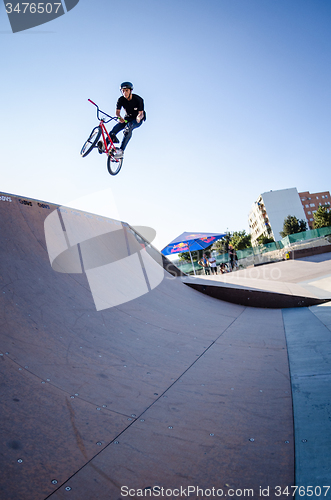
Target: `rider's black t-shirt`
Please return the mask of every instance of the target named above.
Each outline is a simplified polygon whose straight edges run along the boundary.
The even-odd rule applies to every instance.
[[[143,99],[139,96],[135,94],[132,94],[132,99],[128,100],[123,96],[120,97],[117,102],[116,109],[119,110],[123,107],[126,111],[125,120],[130,121],[135,120],[137,116],[139,111],[143,111],[144,109],[144,103]],[[144,120],[145,118],[145,111],[144,113]]]

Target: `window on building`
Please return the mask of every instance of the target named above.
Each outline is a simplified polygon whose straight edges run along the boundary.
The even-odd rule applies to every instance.
[[[310,207],[315,207],[315,205],[316,204],[312,203],[311,202]]]
[[[317,197],[316,195],[316,199],[319,199],[318,195]]]
[[[325,198],[328,198],[328,195],[325,195]]]
[[[311,213],[311,211],[309,211],[306,213],[310,215]]]
[[[307,208],[309,208],[309,204],[308,204],[304,206]]]
[[[315,219],[311,218],[308,220],[312,221]]]

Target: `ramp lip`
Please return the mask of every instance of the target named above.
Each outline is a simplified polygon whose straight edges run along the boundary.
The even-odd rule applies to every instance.
[[[186,285],[204,294],[223,301],[252,307],[281,309],[282,308],[305,307],[327,303],[331,301],[331,298],[322,298],[312,295],[298,295],[291,293],[280,292],[264,289],[245,286],[232,283],[214,282],[211,283],[211,280],[198,280],[182,278],[181,281]]]

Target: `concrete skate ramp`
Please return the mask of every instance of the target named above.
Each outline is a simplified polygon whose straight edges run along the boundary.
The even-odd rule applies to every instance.
[[[302,258],[266,264],[256,267],[252,266],[242,270],[224,274],[192,277],[187,275],[183,280],[187,285],[207,295],[223,300],[252,307],[281,308],[288,308],[307,307],[330,302],[331,298],[331,252],[325,253]]]
[[[164,270],[162,257],[126,224],[27,198],[4,194],[0,197],[1,327],[0,332],[1,400],[0,499],[42,500],[47,499],[101,500],[148,497],[155,496],[177,498],[217,496],[261,498],[260,489],[269,489],[268,498],[276,498],[274,487],[294,484],[294,454],[291,388],[283,321],[280,310],[250,308],[214,299],[184,285],[174,269]]]

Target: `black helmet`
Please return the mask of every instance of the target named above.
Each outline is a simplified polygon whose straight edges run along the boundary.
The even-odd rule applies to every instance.
[[[123,89],[128,89],[133,90],[133,84],[130,82],[123,82],[120,87],[121,91]]]

